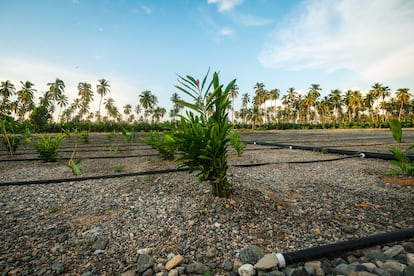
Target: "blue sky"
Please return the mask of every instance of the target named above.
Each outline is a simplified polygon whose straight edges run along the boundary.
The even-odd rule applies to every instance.
[[[31,80],[39,91],[47,90],[47,83],[59,78],[65,82],[67,94],[71,100],[77,95],[77,83],[87,81],[95,90],[98,79],[106,78],[111,86],[111,96],[120,108],[127,103],[134,105],[139,104],[138,95],[145,90],[150,90],[157,96],[160,106],[171,109],[170,96],[179,91],[173,87],[177,82],[177,74],[202,78],[209,68],[213,71],[220,71],[221,80],[226,83],[236,77],[240,94],[253,93],[256,82],[263,82],[268,90],[278,88],[283,95],[290,86],[306,93],[311,83],[321,84],[323,96],[335,89],[360,89],[366,92],[376,81],[388,86],[394,91],[407,87],[414,91],[414,1],[410,0],[305,0],[301,1],[285,0],[86,0],[0,0],[0,38],[0,81],[11,80],[18,89],[21,81]],[[240,96],[236,101],[236,107],[240,105]],[[97,107],[98,96],[94,96]]]

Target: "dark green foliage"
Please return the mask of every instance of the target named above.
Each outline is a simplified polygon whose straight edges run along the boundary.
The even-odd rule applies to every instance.
[[[57,134],[54,138],[50,135],[42,135],[38,137],[37,141],[33,142],[32,143],[34,150],[38,153],[41,160],[48,162],[54,162],[56,161],[58,156],[61,143],[65,137],[63,134]]]
[[[391,161],[394,165],[400,168],[400,170],[391,170],[386,173],[394,175],[402,173],[407,174],[413,176],[414,174],[414,162],[409,159],[408,154],[413,153],[414,151],[414,145],[409,146],[404,152],[402,149],[401,144],[403,143],[403,139],[402,126],[399,120],[393,118],[389,123],[390,130],[394,139],[398,143],[398,147],[389,147],[389,151],[392,153],[396,160]]]
[[[177,149],[175,142],[170,133],[165,133],[162,135],[157,131],[150,131],[147,139],[143,139],[142,142],[146,144],[151,146],[153,149],[157,150],[161,158],[165,160],[173,160],[175,155],[176,147]]]
[[[33,110],[32,114],[30,116],[30,120],[36,132],[41,132],[45,131],[48,125],[48,121],[52,118],[48,110],[45,106],[41,105],[40,106],[36,106]]]
[[[223,91],[223,85],[220,84],[218,74],[214,72],[212,81],[207,83],[208,72],[201,83],[197,80],[190,76],[183,77],[179,76],[177,88],[192,98],[194,103],[183,101],[178,102],[183,106],[189,108],[185,116],[180,116],[180,122],[174,135],[174,139],[177,146],[178,151],[181,155],[178,159],[182,167],[188,167],[191,172],[196,172],[200,182],[208,181],[212,187],[212,191],[215,196],[226,197],[230,195],[232,185],[227,178],[227,146],[229,142],[229,135],[232,127],[228,120],[228,115],[227,111],[230,107],[229,92],[235,83],[235,80],[231,81]]]
[[[30,130],[27,127],[24,131],[20,131],[23,133],[18,133],[19,129],[18,124],[13,120],[4,120],[0,122],[0,125],[2,133],[2,141],[10,155],[13,155],[16,151],[19,145],[23,142],[25,142],[30,138],[31,134]]]

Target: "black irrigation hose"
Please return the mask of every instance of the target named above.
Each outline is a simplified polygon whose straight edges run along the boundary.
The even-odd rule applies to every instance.
[[[364,157],[359,154],[355,154],[357,155],[345,156],[337,158],[325,159],[317,160],[297,161],[276,162],[253,163],[245,164],[238,164],[232,166],[239,167],[252,167],[268,165],[275,164],[304,164],[315,163],[330,162],[335,161],[352,158],[359,157]]]
[[[182,168],[180,169],[174,169],[156,170],[140,172],[128,173],[123,173],[108,175],[90,176],[82,177],[78,177],[58,179],[33,180],[26,181],[4,182],[0,182],[0,186],[11,186],[24,185],[47,184],[52,184],[68,182],[77,181],[95,180],[100,179],[104,179],[124,177],[138,176],[147,175],[160,174],[176,172],[187,171],[189,170],[186,168]]]
[[[340,242],[332,244],[314,247],[307,249],[284,253],[277,253],[276,256],[279,262],[279,268],[282,268],[288,265],[300,262],[303,262],[327,257],[331,258],[342,254],[351,251],[368,247],[406,240],[414,238],[414,228],[409,228],[387,233],[382,233],[347,241]]]
[[[110,159],[129,158],[142,157],[157,156],[160,154],[152,154],[132,155],[126,155],[106,156],[94,156],[96,157],[90,156],[92,157],[79,158],[77,158],[82,160],[91,159]],[[0,159],[0,163],[4,162],[21,161],[43,161],[39,158],[23,158],[21,159]],[[58,160],[68,160],[71,158],[67,158],[61,157],[63,158],[58,158]]]
[[[350,150],[337,149],[333,148],[320,147],[308,146],[296,145],[280,143],[271,142],[249,141],[243,141],[244,143],[251,144],[269,146],[275,146],[283,148],[296,149],[314,151],[320,152],[323,151],[326,153],[330,153],[347,155],[351,155],[362,154],[366,158],[373,158],[387,160],[395,160],[395,157],[391,154],[375,152],[360,151]],[[408,155],[409,160],[414,160],[414,155]]]

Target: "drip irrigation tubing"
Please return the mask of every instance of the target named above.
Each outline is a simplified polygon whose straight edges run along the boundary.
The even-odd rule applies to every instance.
[[[314,260],[327,257],[330,258],[341,255],[345,252],[353,251],[359,249],[401,241],[402,241],[414,238],[414,228],[408,228],[391,232],[372,235],[356,239],[326,245],[318,246],[307,249],[283,253],[275,253],[279,263],[279,268],[282,268],[292,264]]]
[[[97,156],[83,157],[85,158],[80,157],[74,158],[77,159],[85,160],[90,159],[112,159],[129,158],[144,157],[157,156],[160,154],[144,154],[140,155],[126,155],[106,156]],[[0,163],[5,162],[20,161],[18,162],[29,161],[43,161],[39,158],[22,158],[20,159],[0,159]],[[61,160],[65,161],[66,160],[70,160],[70,158],[61,157],[56,160]]]
[[[52,184],[68,182],[92,180],[103,179],[117,178],[124,177],[138,176],[147,175],[161,174],[177,172],[186,171],[190,170],[187,168],[177,168],[179,169],[174,169],[156,170],[140,172],[126,173],[122,173],[107,175],[90,176],[80,177],[67,178],[55,179],[31,180],[22,181],[8,182],[0,182],[0,186],[13,186],[24,185],[47,184]]]
[[[239,167],[252,167],[268,165],[277,164],[304,164],[315,163],[330,162],[335,161],[352,158],[360,157],[362,158],[361,154],[355,154],[355,155],[339,157],[339,158],[324,159],[318,160],[295,161],[277,162],[270,162],[256,163],[240,164],[236,164],[232,166]]]
[[[387,160],[395,160],[395,157],[390,153],[382,153],[376,152],[360,151],[340,149],[322,147],[308,146],[288,144],[272,142],[248,141],[242,141],[247,144],[251,144],[267,146],[274,146],[282,148],[295,149],[313,151],[329,153],[348,155],[355,155],[359,154],[364,155],[361,157],[368,158],[373,158]],[[414,155],[406,155],[410,160],[414,160]]]

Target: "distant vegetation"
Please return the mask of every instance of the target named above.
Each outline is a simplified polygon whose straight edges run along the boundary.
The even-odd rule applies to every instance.
[[[39,91],[43,94],[36,100],[34,96],[37,91],[34,84],[29,81],[21,81],[18,87],[9,81],[1,81],[0,88],[0,120],[16,123],[18,129],[23,130],[27,128],[34,132],[59,132],[63,129],[74,129],[87,130],[95,132],[109,132],[124,129],[139,131],[161,130],[169,129],[180,121],[177,115],[186,113],[179,94],[174,92],[171,96],[172,108],[168,113],[164,107],[158,106],[158,97],[148,90],[137,93],[136,104],[128,104],[120,108],[110,96],[111,90],[109,81],[102,79],[98,80],[94,90],[91,83],[83,82],[78,83],[78,96],[70,102],[65,92],[65,84],[63,80],[58,79],[46,85],[50,88],[46,91]],[[258,129],[297,129],[320,128],[355,128],[388,127],[388,121],[392,118],[398,118],[402,123],[404,127],[411,127],[414,116],[414,101],[409,88],[400,88],[394,91],[380,83],[375,83],[370,90],[363,93],[358,90],[341,91],[337,89],[331,91],[325,96],[321,98],[322,88],[317,84],[311,84],[307,92],[303,95],[297,92],[294,88],[290,88],[283,94],[276,88],[268,91],[263,83],[256,83],[253,88],[252,95],[247,92],[241,95],[241,106],[237,109],[234,103],[239,94],[239,87],[235,83],[229,94],[231,102],[228,108],[229,120],[235,128]],[[99,100],[98,110],[94,111],[90,107],[94,100]]]

